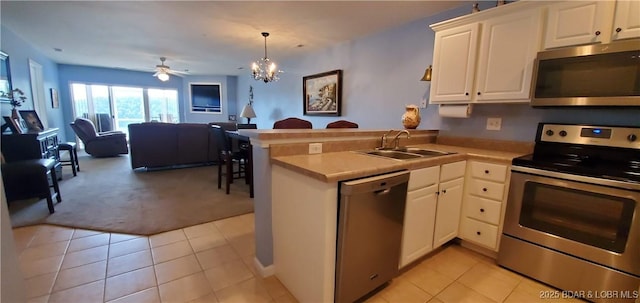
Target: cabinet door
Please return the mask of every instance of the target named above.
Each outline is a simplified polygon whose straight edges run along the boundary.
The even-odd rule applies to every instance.
[[[437,32],[435,35],[433,68],[433,75],[431,83],[430,103],[442,103],[460,101],[470,101],[476,63],[476,58],[479,29],[479,24],[475,23]]]
[[[534,59],[540,47],[541,15],[540,10],[536,9],[523,12],[490,19],[482,23],[482,28],[480,48],[478,59],[478,71],[476,75],[475,98],[478,102],[487,101],[518,100],[528,103],[531,84]]]
[[[640,1],[616,1],[615,15],[613,27],[613,40],[622,39],[635,38],[640,37]]]
[[[423,256],[432,250],[434,224],[436,211],[437,189],[437,184],[428,187],[413,191],[407,193],[403,231],[401,254],[399,268],[403,267],[415,260]]]
[[[609,41],[615,4],[615,1],[564,1],[548,7],[547,26],[544,43],[544,48],[552,48],[573,45],[599,43]]]
[[[458,228],[460,220],[461,207],[463,194],[463,178],[459,178],[451,181],[440,183],[440,188],[437,203],[433,248],[436,248],[454,238],[458,235]]]

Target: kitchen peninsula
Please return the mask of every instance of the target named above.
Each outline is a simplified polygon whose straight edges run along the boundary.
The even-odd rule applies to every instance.
[[[531,143],[499,144],[505,151],[464,147],[458,145],[484,143],[471,140],[465,140],[442,138],[442,142],[438,142],[437,131],[423,130],[411,130],[411,139],[402,138],[400,146],[418,146],[424,148],[449,152],[454,154],[416,160],[398,160],[363,154],[357,151],[373,149],[380,146],[381,138],[387,130],[240,130],[242,134],[251,137],[254,154],[254,175],[256,187],[255,209],[256,227],[256,266],[263,275],[275,274],[300,302],[333,301],[335,274],[338,183],[342,181],[401,170],[418,171],[427,168],[438,167],[452,163],[468,163],[475,170],[481,164],[508,166],[512,158],[531,152]],[[308,154],[309,143],[322,143],[322,154]],[[484,245],[491,252],[497,246]],[[486,142],[485,146],[491,146],[498,142]],[[501,190],[506,191],[506,184],[502,184]]]

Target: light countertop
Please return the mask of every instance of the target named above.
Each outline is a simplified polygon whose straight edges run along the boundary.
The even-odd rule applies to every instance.
[[[325,182],[335,182],[396,171],[417,169],[465,160],[476,160],[509,165],[513,158],[525,155],[521,153],[511,152],[437,144],[420,144],[409,146],[455,153],[455,154],[434,157],[422,159],[400,160],[363,154],[356,151],[350,151],[315,154],[311,154],[276,157],[271,159],[272,163]]]

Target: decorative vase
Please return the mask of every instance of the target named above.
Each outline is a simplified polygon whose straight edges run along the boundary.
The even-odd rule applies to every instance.
[[[406,110],[402,117],[402,123],[406,130],[407,129],[416,129],[420,123],[421,119],[419,111],[419,108],[415,105],[406,105]]]
[[[18,119],[19,121],[19,117],[18,112],[16,108],[13,108],[11,112],[11,119],[13,120]]]

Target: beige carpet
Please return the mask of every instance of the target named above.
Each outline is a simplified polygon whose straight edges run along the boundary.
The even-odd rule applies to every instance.
[[[233,216],[253,212],[253,199],[249,198],[249,187],[241,180],[235,180],[231,187],[231,195],[226,195],[224,189],[217,189],[217,166],[209,166],[153,171],[131,171],[129,156],[122,156],[111,158],[94,158],[82,153],[79,155],[81,171],[74,178],[68,165],[63,167],[63,179],[60,183],[62,203],[54,203],[55,214],[49,214],[45,200],[16,201],[9,204],[9,208],[12,224],[15,227],[45,223],[79,228],[132,234],[149,235]]]

